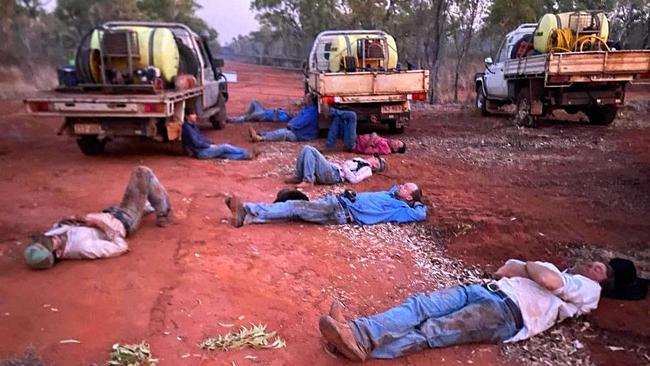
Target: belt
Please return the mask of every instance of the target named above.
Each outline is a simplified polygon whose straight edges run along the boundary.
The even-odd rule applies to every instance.
[[[120,209],[114,206],[104,209],[102,212],[111,214],[114,218],[121,222],[127,234],[131,232],[131,226],[129,220],[125,217],[125,213]]]
[[[520,310],[516,303],[504,292],[500,289],[497,283],[493,282],[483,285],[489,291],[500,297],[504,302],[510,311],[513,317],[517,330],[523,329],[524,324],[522,315]]]

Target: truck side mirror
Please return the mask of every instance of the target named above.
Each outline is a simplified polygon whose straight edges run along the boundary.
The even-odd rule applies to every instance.
[[[486,57],[484,60],[485,65],[489,67],[490,66],[493,64],[493,59],[490,57]]]
[[[224,59],[222,58],[214,58],[212,61],[213,66],[217,68],[221,68],[224,67]]]

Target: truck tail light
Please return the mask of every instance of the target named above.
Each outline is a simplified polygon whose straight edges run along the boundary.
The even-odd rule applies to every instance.
[[[50,111],[50,104],[46,102],[33,102],[29,103],[31,111],[36,112],[46,112]]]
[[[410,99],[414,101],[426,101],[427,99],[427,93],[414,93],[410,95],[411,97]]]
[[[145,104],[145,112],[148,113],[164,113],[166,108],[166,105],[164,104]]]
[[[325,104],[334,104],[335,102],[335,97],[333,96],[323,96],[322,99],[322,103]]]
[[[566,83],[570,81],[570,77],[568,76],[550,76],[549,79],[549,83]]]

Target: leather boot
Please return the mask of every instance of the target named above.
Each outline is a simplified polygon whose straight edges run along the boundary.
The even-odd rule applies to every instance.
[[[322,335],[326,340],[329,343],[335,347],[337,351],[347,358],[354,361],[365,361],[367,357],[367,353],[358,344],[349,325],[346,323],[339,322],[330,316],[326,315],[321,317],[319,321],[319,328]]]

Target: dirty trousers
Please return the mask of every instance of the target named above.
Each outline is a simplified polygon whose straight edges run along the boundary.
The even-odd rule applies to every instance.
[[[245,224],[258,224],[279,222],[293,220],[298,220],[321,224],[344,224],[348,222],[348,213],[339,202],[338,197],[332,194],[315,201],[289,201],[269,204],[263,203],[245,203],[244,207],[246,211]]]
[[[437,348],[466,343],[498,343],[513,337],[518,331],[513,315],[502,298],[480,285],[470,285],[450,288],[425,294],[417,294],[409,298],[402,304],[383,313],[368,317],[363,317],[350,322],[355,337],[359,345],[365,349],[372,358],[382,358],[387,359],[400,357],[427,348]]]
[[[288,129],[285,128],[281,129],[276,129],[278,130],[260,132],[259,135],[263,141],[289,141],[294,142],[298,141],[298,139],[294,132]]]
[[[244,115],[239,116],[230,118],[228,122],[235,123],[241,123],[247,121],[263,121],[266,110],[260,103],[255,100],[252,100],[247,110]]]
[[[250,160],[252,156],[250,152],[246,149],[231,145],[227,144],[213,144],[207,148],[199,150],[196,154],[197,159],[211,159],[216,158],[232,160]]]
[[[296,163],[295,176],[307,182],[323,184],[334,184],[342,182],[338,166],[327,161],[325,157],[314,147],[308,145],[303,147],[303,148],[299,154]]]
[[[138,166],[132,172],[125,192],[119,207],[110,207],[104,211],[109,212],[119,211],[126,222],[127,235],[131,234],[137,230],[145,210],[145,205],[147,201],[152,205],[156,213],[157,217],[165,217],[171,211],[171,206],[168,194],[151,169],[143,166]]]
[[[349,111],[339,110],[332,108],[330,109],[331,123],[326,141],[326,148],[333,149],[336,145],[336,139],[341,135],[345,146],[348,151],[352,151],[356,142],[357,136],[357,117],[355,112]]]

